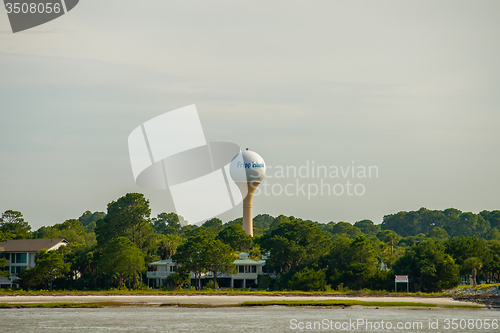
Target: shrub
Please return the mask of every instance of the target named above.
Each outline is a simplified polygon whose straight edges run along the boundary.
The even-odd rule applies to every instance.
[[[326,273],[322,270],[316,271],[306,268],[293,275],[293,276],[290,282],[290,288],[294,290],[311,291],[326,291]]]

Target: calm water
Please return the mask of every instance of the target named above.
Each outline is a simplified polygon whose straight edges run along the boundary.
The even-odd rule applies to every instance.
[[[423,309],[327,309],[274,307],[242,309],[238,308],[200,309],[142,307],[123,307],[119,308],[85,309],[0,309],[0,332],[178,332],[276,332],[301,331],[298,326],[316,322],[328,323],[333,329],[320,329],[316,323],[316,331],[397,332],[500,332],[500,328],[494,329],[484,329],[484,323],[489,323],[500,318],[500,312],[491,310]],[[351,326],[347,329],[334,329],[342,324],[347,328],[349,321],[356,322],[362,320],[371,322],[372,328],[361,325],[358,330]],[[446,329],[446,319],[457,319],[458,330]],[[422,327],[415,326],[409,329],[396,329],[397,322],[406,325],[419,325],[413,323],[422,323]],[[429,329],[429,320],[435,324],[438,319],[438,329]],[[384,329],[376,327],[384,320]],[[468,327],[464,328],[465,320],[469,320]],[[461,318],[462,322],[463,329],[459,329]],[[387,329],[389,322],[394,328]],[[314,331],[314,329],[304,329],[303,331]],[[483,326],[480,330],[479,325]]]

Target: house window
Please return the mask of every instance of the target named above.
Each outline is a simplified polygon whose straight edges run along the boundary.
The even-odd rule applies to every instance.
[[[26,263],[26,253],[16,253],[14,257],[14,253],[12,256],[13,263]]]
[[[13,276],[15,274],[16,270],[16,266],[11,266],[11,271],[10,272]]]
[[[253,265],[252,267],[251,265],[252,271],[252,273],[256,273],[257,271],[257,266]]]
[[[10,253],[5,253],[5,258],[8,260],[10,260]]]
[[[240,265],[239,267],[238,265],[238,272],[240,273],[244,273],[245,271],[245,266]]]
[[[14,267],[16,268],[16,273],[19,274],[27,267],[25,266],[18,266]]]
[[[176,266],[172,266],[174,265],[170,266],[170,272],[175,272],[176,270]]]

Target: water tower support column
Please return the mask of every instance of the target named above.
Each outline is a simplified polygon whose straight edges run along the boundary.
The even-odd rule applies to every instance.
[[[260,182],[251,182],[245,183],[240,182],[236,183],[242,192],[246,190],[247,194],[243,201],[243,230],[249,235],[253,237],[253,215],[252,211],[253,205],[253,197],[256,189]]]

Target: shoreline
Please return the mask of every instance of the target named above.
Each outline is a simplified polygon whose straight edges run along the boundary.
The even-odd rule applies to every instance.
[[[17,304],[44,303],[114,303],[126,305],[156,305],[169,304],[173,306],[221,306],[238,306],[242,303],[247,302],[318,302],[322,303],[327,302],[343,302],[347,304],[354,302],[375,302],[380,306],[384,306],[383,303],[421,303],[429,305],[441,306],[455,306],[459,307],[472,303],[452,299],[451,297],[419,297],[407,296],[403,297],[399,296],[390,297],[382,296],[358,296],[300,295],[287,296],[265,295],[213,295],[215,294],[201,295],[196,295],[0,295],[0,303]]]

